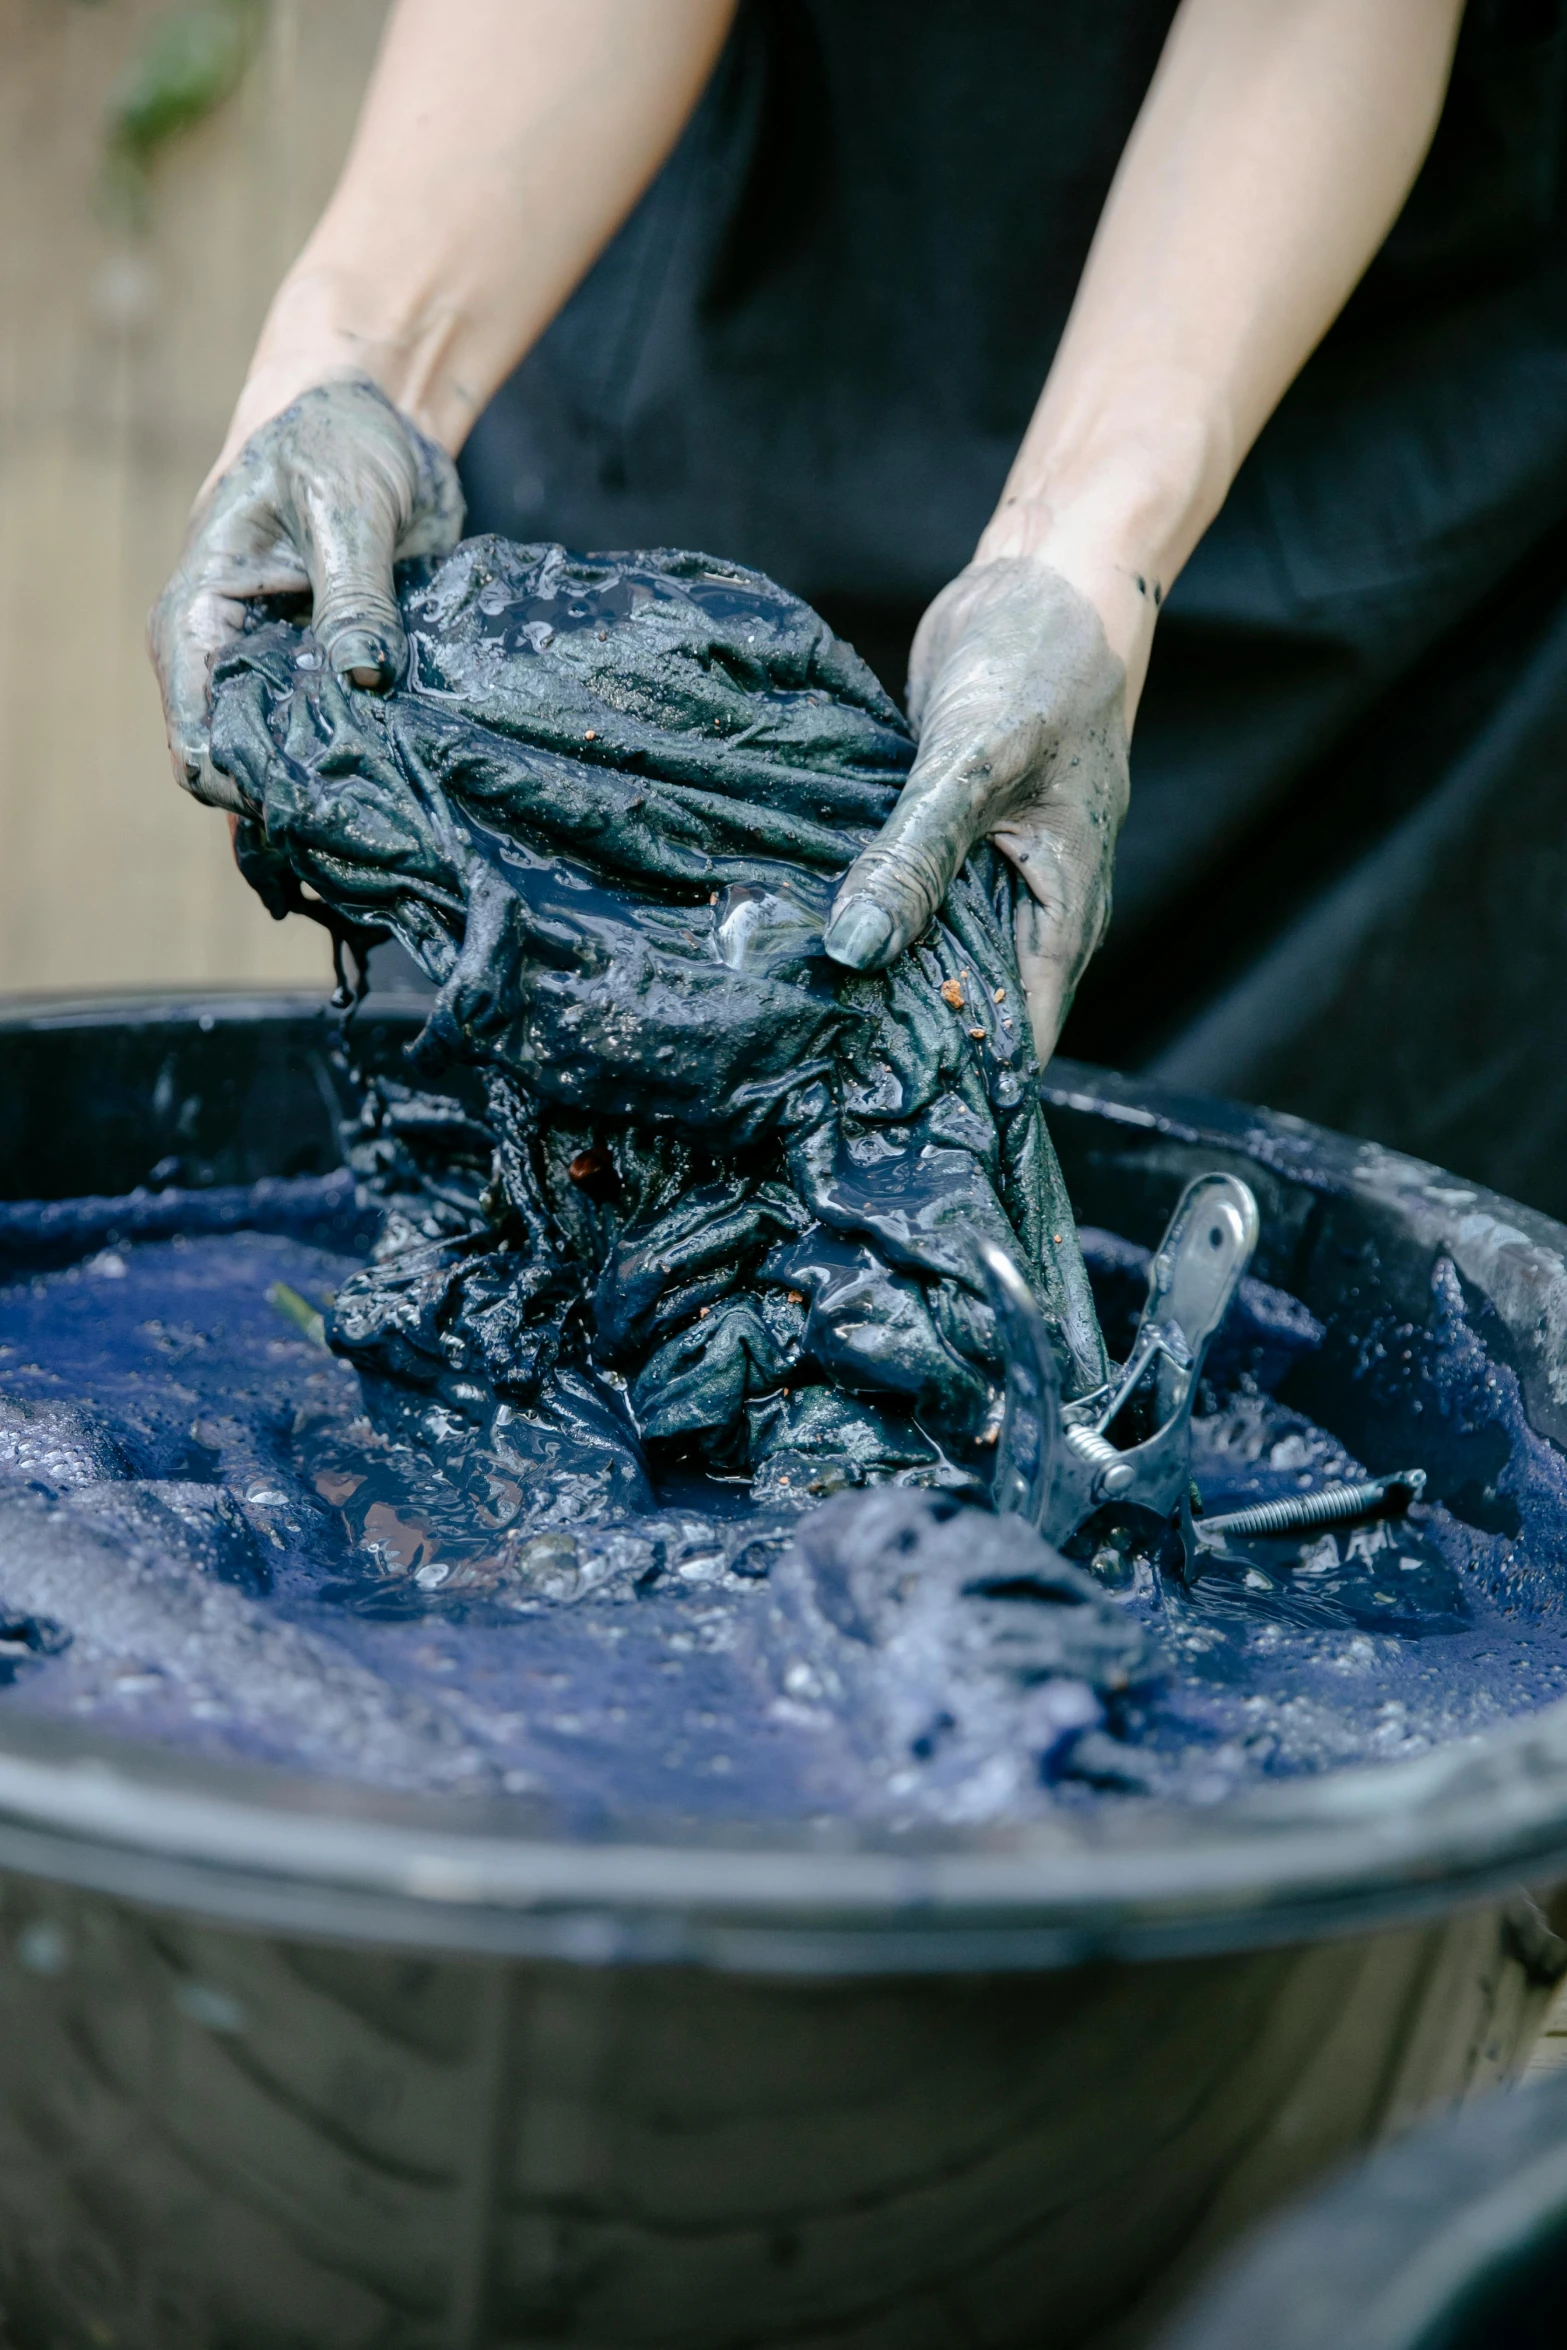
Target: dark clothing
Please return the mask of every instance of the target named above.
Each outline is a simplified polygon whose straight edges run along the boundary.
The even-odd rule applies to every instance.
[[[1561,174],[1567,34],[1557,0],[1472,0],[1437,141],[1403,216],[1352,302],[1281,407],[1168,603],[1137,728],[1114,927],[1073,1012],[1068,1049],[1286,1107],[1408,1147],[1567,1214],[1567,601],[1567,274]],[[1108,186],[1174,11],[1168,0],[920,0],[754,0],[671,162],[573,301],[481,421],[463,461],[474,526],[588,546],[694,543],[767,570],[821,608],[896,689],[918,611],[973,551],[1047,371]]]

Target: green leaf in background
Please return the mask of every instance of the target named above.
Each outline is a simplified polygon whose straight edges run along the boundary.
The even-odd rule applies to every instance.
[[[145,177],[151,162],[168,141],[201,121],[237,89],[258,47],[265,22],[265,0],[196,0],[196,4],[177,6],[157,20],[127,66],[111,96],[108,110],[109,192],[115,208],[140,218],[145,209]]]

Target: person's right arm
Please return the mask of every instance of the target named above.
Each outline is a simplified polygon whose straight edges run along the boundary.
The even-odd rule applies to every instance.
[[[395,557],[452,545],[462,525],[453,459],[480,411],[587,271],[658,169],[691,113],[731,22],[735,0],[397,0],[339,187],[273,303],[222,451],[198,498],[182,559],[153,612],[150,633],[178,779],[207,799],[229,796],[206,755],[207,691],[212,658],[239,629],[244,598],[309,587],[326,656],[358,685],[392,683],[405,656],[390,580]]]

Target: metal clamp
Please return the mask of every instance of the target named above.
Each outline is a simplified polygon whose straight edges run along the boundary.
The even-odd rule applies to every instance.
[[[1189,1183],[1150,1265],[1148,1296],[1127,1361],[1092,1395],[1063,1403],[1049,1329],[1029,1287],[1010,1258],[988,1242],[983,1252],[1006,1372],[1005,1404],[992,1491],[995,1508],[1024,1518],[1058,1548],[1066,1545],[1098,1511],[1112,1505],[1146,1511],[1178,1532],[1188,1567],[1196,1556],[1191,1514],[1191,1417],[1205,1357],[1255,1249],[1260,1224],[1255,1197],[1244,1181],[1215,1172]],[[1151,1431],[1122,1447],[1108,1434],[1125,1413],[1137,1415]]]

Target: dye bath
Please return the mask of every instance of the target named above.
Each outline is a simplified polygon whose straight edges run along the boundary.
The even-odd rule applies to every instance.
[[[1547,1702],[1567,1688],[1567,1644],[1551,1571],[1566,1524],[1559,1463],[1474,1335],[1451,1267],[1429,1328],[1389,1331],[1402,1393],[1429,1386],[1437,1450],[1474,1455],[1475,1502],[1316,1538],[1208,1549],[1190,1582],[1112,1541],[1071,1562],[987,1505],[1002,1367],[984,1280],[987,1243],[1027,1272],[1068,1398],[1097,1390],[1141,1302],[1147,1259],[1110,1233],[1079,1237],[1047,1125],[1015,956],[1019,875],[988,845],[973,854],[927,933],[883,973],[845,973],[821,949],[835,879],[888,815],[914,753],[909,727],[859,660],[801,603],[758,575],[691,553],[585,557],[486,538],[400,577],[410,673],[386,698],[346,690],[286,608],[257,613],[214,670],[213,758],[238,788],[240,864],[275,911],[325,918],[349,959],[393,935],[437,989],[400,1073],[353,1070],[338,1175],[0,1211],[0,1666],[10,1707],[385,1786],[531,1795],[579,1827],[649,1817],[974,1822],[1157,1795],[1206,1804],[1247,1782],[1416,1752]],[[1213,1358],[1194,1467],[1211,1514],[1359,1470],[1290,1397],[1324,1334],[1293,1298],[1244,1283]]]
[[[516,1663],[544,1636],[581,1640],[594,1614],[686,1630],[702,1585],[515,1613],[344,1557],[335,1504],[285,1473],[298,1395],[367,1394],[266,1297],[280,1275],[311,1310],[370,1242],[339,1164],[328,1018],[301,1000],[26,1007],[2,1026],[7,1196],[0,1245],[5,1393],[79,1409],[37,1493],[0,1509],[11,1688],[0,1696],[5,1858],[4,2238],[24,2264],[5,2283],[18,2331],[52,2343],[103,2330],[163,2350],[173,2332],[339,2344],[413,2333],[500,2342],[538,2335],[705,2350],[744,2339],[758,2309],[797,2341],[1073,2343],[1150,2330],[1177,2270],[1332,2156],[1497,2077],[1524,2055],[1561,1950],[1514,1887],[1558,1881],[1567,1827],[1567,1743],[1559,1706],[1402,1762],[1237,1781],[1231,1800],[1167,1805],[1068,1778],[954,1827],[842,1765],[860,1820],[743,1811],[730,1774],[703,1775],[694,1812],[659,1746],[603,1759],[596,1793],[560,1687],[530,1685],[526,1768],[577,1772],[576,1808],[401,1794],[367,1780],[481,1787],[502,1777],[430,1659],[491,1634]],[[1469,1604],[1550,1634],[1561,1515],[1505,1373],[1490,1387],[1469,1340],[1519,1371],[1533,1424],[1562,1442],[1563,1231],[1524,1209],[1330,1135],[1057,1064],[1043,1097],[1072,1193],[1095,1223],[1152,1243],[1190,1178],[1217,1165],[1245,1175],[1263,1211],[1257,1273],[1308,1304],[1325,1335],[1272,1293],[1250,1293],[1219,1383],[1233,1394],[1246,1367],[1381,1469],[1419,1462],[1464,1522],[1488,1529]],[[184,1550],[106,1533],[90,1498],[120,1467],[161,1473],[193,1527]],[[288,1489],[339,1547],[291,1599],[257,1496]],[[430,1643],[389,1703],[357,1617],[319,1595],[336,1578],[419,1611],[369,1625],[384,1656]],[[1101,1308],[1120,1352],[1140,1260],[1089,1236]],[[418,1010],[382,999],[356,1021],[365,1063],[397,1070]],[[222,1437],[249,1558],[200,1536]],[[142,1247],[182,1273],[217,1241],[232,1252],[225,1277],[132,1288]],[[787,1749],[752,1682],[741,1728],[772,1756],[826,1747]],[[76,1668],[111,1704],[75,1715],[56,1675]],[[716,1601],[795,1600],[776,1571]],[[1422,1664],[1453,1647],[1439,1634],[1381,1650]],[[230,1355],[197,1383],[169,1348]],[[1104,1601],[1144,1636],[1125,1588]],[[227,1767],[260,1750],[297,1767]]]
[[[575,1826],[665,1816],[979,1820],[1154,1794],[1208,1804],[1245,1782],[1407,1754],[1487,1727],[1567,1693],[1567,1627],[1549,1555],[1567,1517],[1559,1457],[1527,1429],[1512,1376],[1481,1351],[1457,1276],[1444,1260],[1430,1329],[1389,1324],[1372,1343],[1425,1402],[1435,1442],[1495,1457],[1465,1520],[1440,1507],[1316,1538],[1231,1544],[1188,1589],[1136,1561],[1101,1555],[1098,1582],[1060,1564],[1016,1524],[906,1485],[767,1501],[690,1469],[628,1507],[609,1490],[592,1513],[542,1510],[508,1437],[327,1353],[309,1319],[364,1265],[374,1229],[346,1175],[0,1211],[0,1704],[156,1740],[395,1786],[533,1793]],[[1194,1465],[1209,1512],[1308,1488],[1359,1467],[1287,1399],[1322,1334],[1295,1300],[1246,1282],[1212,1358]],[[1144,1252],[1088,1231],[1084,1249],[1111,1350],[1121,1345],[1143,1289]]]

